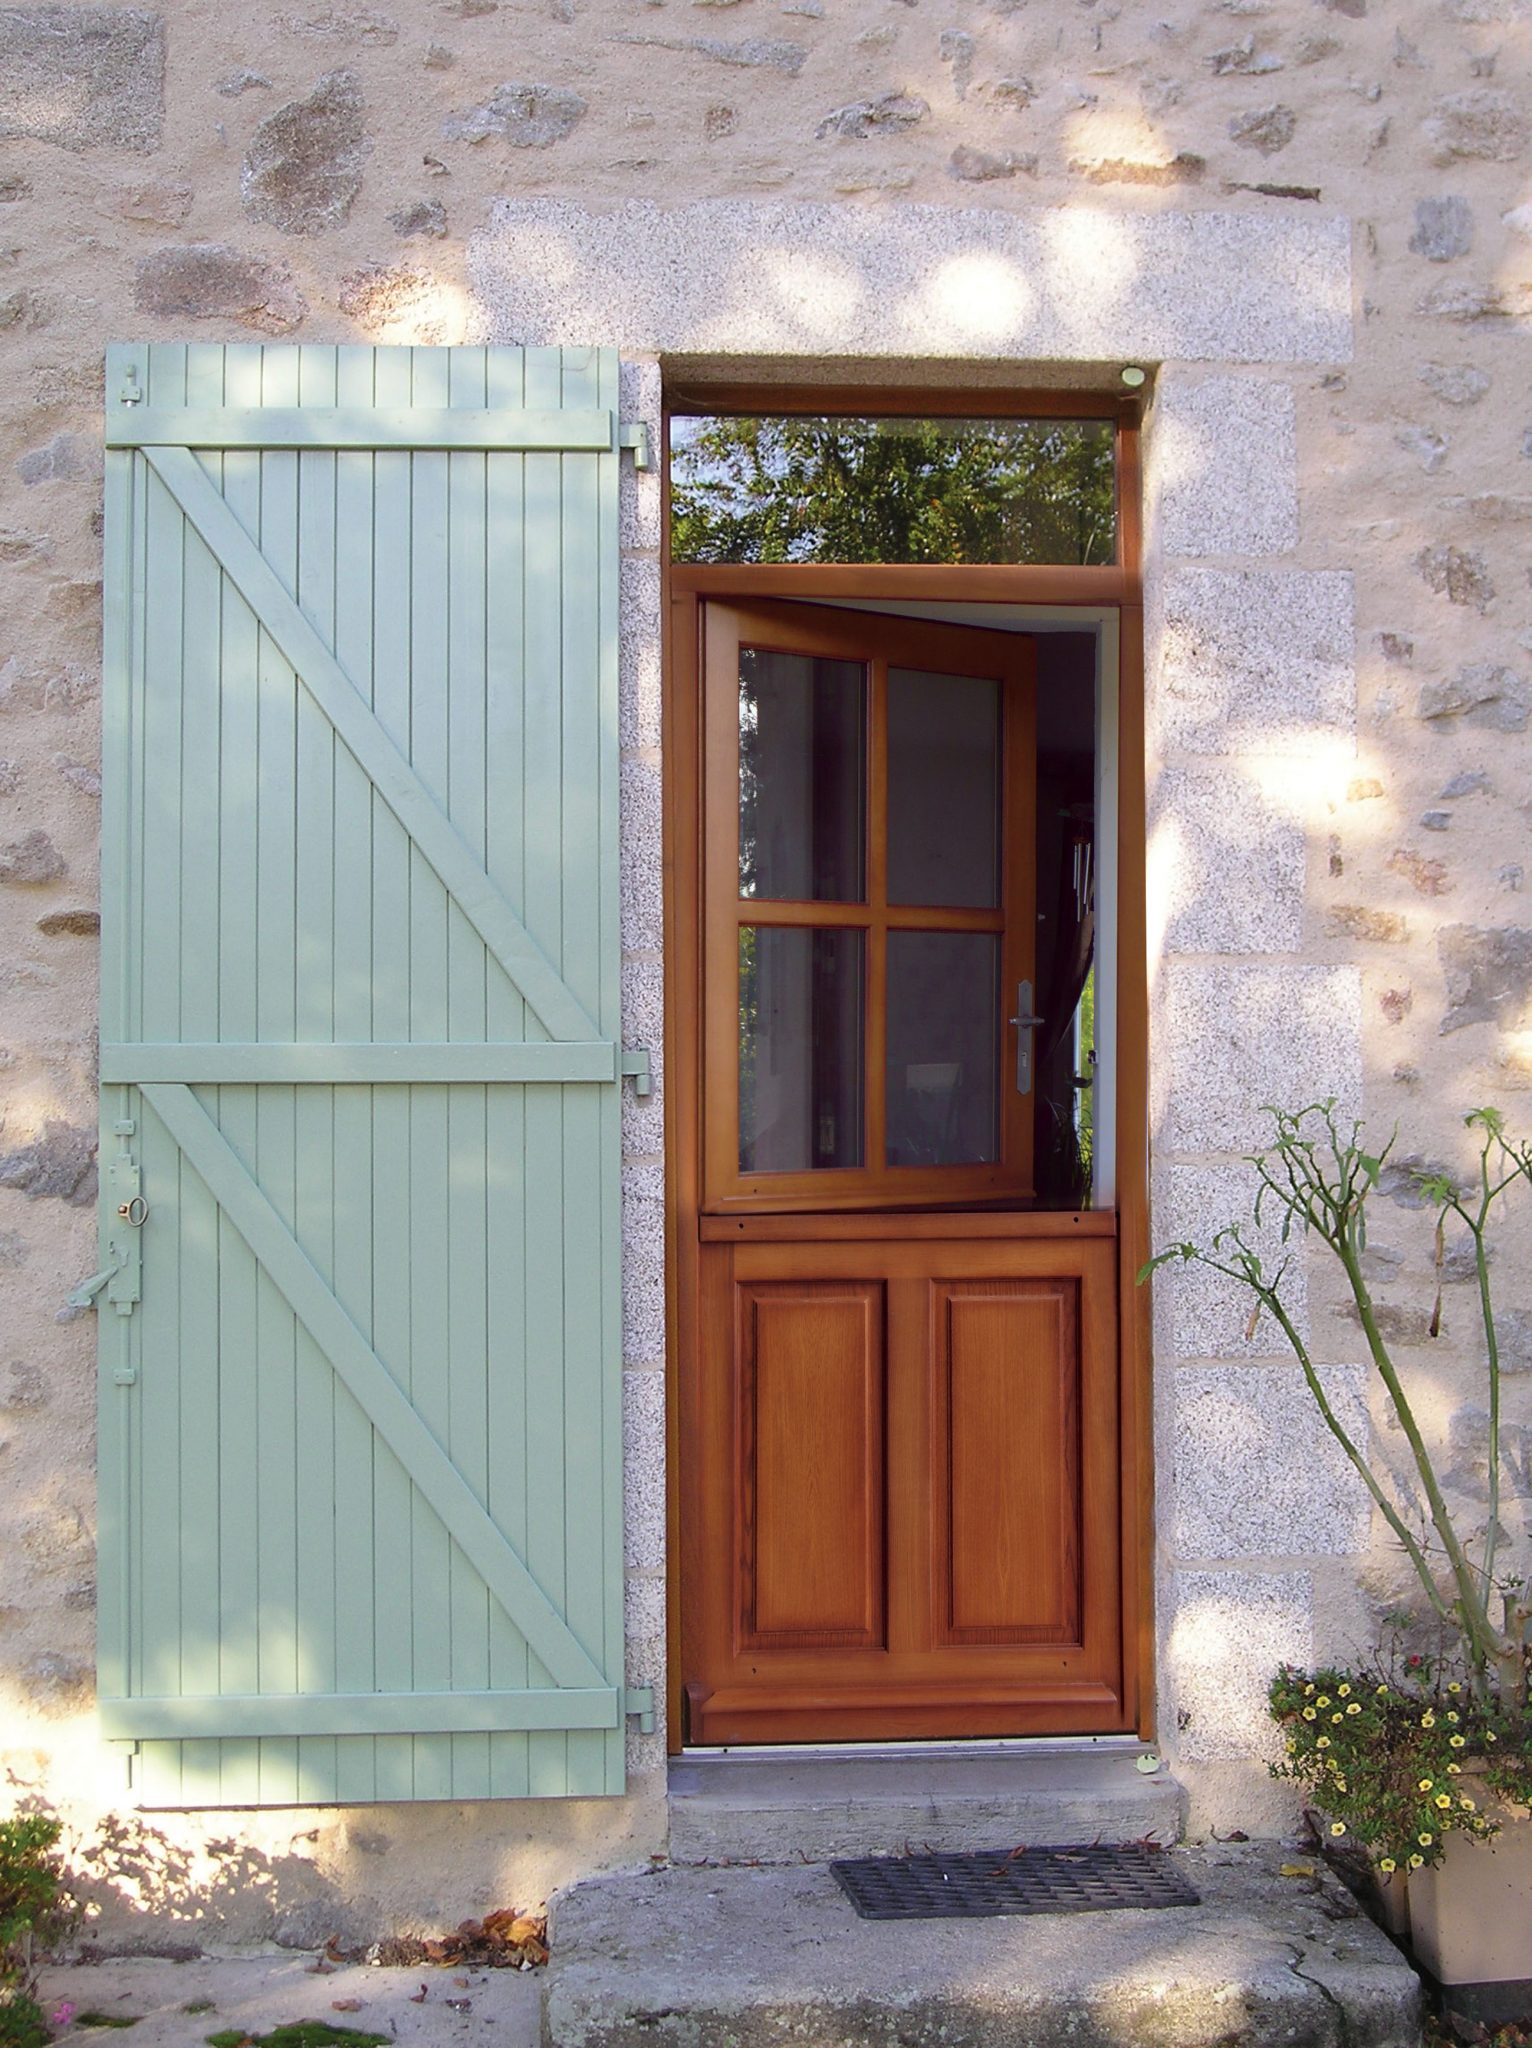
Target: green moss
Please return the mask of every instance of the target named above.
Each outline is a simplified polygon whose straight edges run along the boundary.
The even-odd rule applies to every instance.
[[[263,2035],[251,2035],[235,2027],[206,2036],[208,2048],[390,2048],[391,2036],[339,2026],[323,2020],[303,2020],[284,2024]]]
[[[139,2015],[114,2015],[95,2010],[86,2010],[75,2015],[74,2026],[83,2028],[125,2029],[139,2024]]]

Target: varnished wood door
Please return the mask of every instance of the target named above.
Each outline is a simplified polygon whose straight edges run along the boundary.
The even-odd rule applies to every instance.
[[[700,1203],[686,1257],[680,1385],[683,1662],[687,1740],[696,1743],[892,1739],[1105,1731],[1122,1727],[1116,1247],[1113,1217],[1036,1211],[1026,1080],[1035,906],[1033,650],[1026,638],[806,606],[705,607],[698,836],[702,873]]]

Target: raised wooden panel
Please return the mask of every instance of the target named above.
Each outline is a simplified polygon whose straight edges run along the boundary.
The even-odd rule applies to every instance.
[[[1077,1644],[1081,1635],[1080,1359],[1078,1281],[1061,1279],[944,1283],[936,1287],[933,1442],[935,1607],[938,1640],[954,1643]]]
[[[739,1634],[744,1645],[763,1648],[871,1648],[881,1641],[883,1616],[884,1374],[882,1289],[874,1284],[791,1284],[739,1290]]]

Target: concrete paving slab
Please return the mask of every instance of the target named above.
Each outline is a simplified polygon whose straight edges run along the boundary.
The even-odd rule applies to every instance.
[[[67,2001],[76,2014],[98,2012],[138,2021],[130,2030],[94,2028],[71,2022],[60,2038],[72,2048],[108,2048],[108,2044],[128,2044],[128,2048],[202,2048],[209,2034],[235,2028],[258,2036],[283,2023],[310,2018],[385,2036],[402,2044],[427,2043],[439,2048],[533,2048],[538,2039],[541,1972],[427,1967],[406,1969],[353,1965],[335,1966],[331,1974],[312,1974],[313,1956],[291,1954],[182,1961],[135,1957],[45,1967],[38,1995],[49,2014]],[[335,2011],[335,2002],[358,2001],[358,2010]],[[424,1984],[427,1996],[414,2002]]]
[[[1420,2048],[1422,1995],[1414,1971],[1329,1874],[1271,1843],[1172,1850],[1202,1897],[1198,1908],[960,1921],[872,1922],[858,1920],[827,1868],[680,1868],[577,1885],[555,1902],[543,2015],[546,2048],[902,2048],[1271,2048]],[[1281,1866],[1301,1860],[1314,1874],[1284,1878]]]

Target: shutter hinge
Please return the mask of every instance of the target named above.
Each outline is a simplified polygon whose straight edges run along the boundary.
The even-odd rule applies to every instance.
[[[656,1730],[654,1696],[652,1687],[627,1687],[624,1697],[624,1710],[627,1717],[638,1716],[641,1734],[652,1735]]]
[[[634,1094],[639,1098],[646,1098],[652,1093],[652,1078],[649,1052],[647,1048],[623,1049],[620,1059],[620,1075],[634,1079]]]
[[[633,452],[635,471],[649,471],[653,466],[652,441],[648,424],[644,422],[633,422],[620,427],[618,441],[619,449],[627,449]]]

